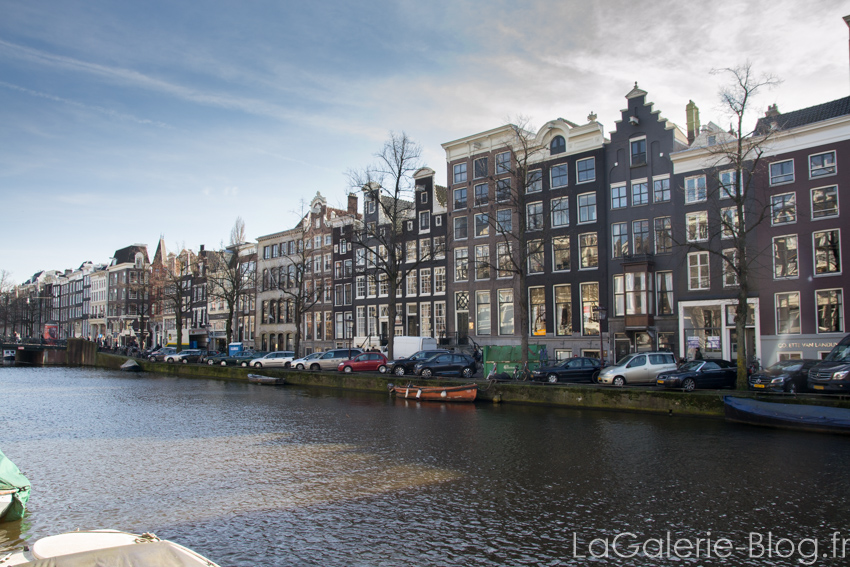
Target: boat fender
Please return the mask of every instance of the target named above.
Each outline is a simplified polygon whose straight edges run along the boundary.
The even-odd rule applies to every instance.
[[[447,394],[445,390],[441,392],[441,397],[443,398],[447,397]]]
[[[422,391],[420,388],[417,392],[416,397],[418,400],[421,396]]]

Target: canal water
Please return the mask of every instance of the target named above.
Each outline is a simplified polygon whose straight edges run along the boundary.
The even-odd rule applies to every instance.
[[[667,565],[850,565],[850,440],[840,437],[737,426],[718,420],[488,404],[446,405],[398,400],[387,395],[268,386],[86,369],[50,368],[1,368],[0,448],[27,474],[33,486],[28,515],[20,522],[0,524],[0,550],[66,530],[106,527],[141,532],[148,531],[190,547],[225,566]],[[845,558],[836,542],[847,539]]]

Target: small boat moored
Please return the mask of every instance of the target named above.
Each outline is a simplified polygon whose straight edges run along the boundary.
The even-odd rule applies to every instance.
[[[478,386],[474,383],[457,386],[418,386],[414,385],[400,386],[388,385],[391,393],[395,393],[397,397],[409,399],[429,401],[473,402],[477,398]]]
[[[16,521],[23,517],[30,492],[30,482],[20,471],[17,466],[0,451],[0,522]]]
[[[724,407],[725,417],[727,421],[757,425],[818,432],[824,432],[850,434],[850,409],[844,408],[809,405],[767,402],[746,398],[730,396],[724,396]]]
[[[133,372],[139,372],[143,369],[141,367],[135,360],[129,359],[122,364],[120,368],[122,371]]]
[[[283,385],[287,382],[284,377],[272,377],[254,374],[248,374],[248,382],[253,383],[269,385]]]

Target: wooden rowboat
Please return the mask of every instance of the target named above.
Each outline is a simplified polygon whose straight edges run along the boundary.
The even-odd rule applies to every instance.
[[[472,383],[459,386],[418,386],[414,385],[400,386],[391,386],[390,391],[400,397],[408,399],[431,401],[472,402],[476,399],[478,390],[477,384]]]
[[[253,383],[269,385],[283,385],[286,383],[284,377],[272,377],[254,374],[247,374],[248,382]]]

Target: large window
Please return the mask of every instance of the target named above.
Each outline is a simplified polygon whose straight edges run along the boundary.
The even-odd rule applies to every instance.
[[[511,180],[508,178],[497,180],[496,185],[496,189],[495,196],[497,202],[505,202],[510,200],[511,192]]]
[[[544,271],[544,247],[543,240],[532,240],[527,242],[527,252],[528,274],[541,273]]]
[[[727,207],[721,209],[720,213],[721,225],[721,238],[726,239],[734,238],[738,233],[738,216],[736,207]]]
[[[738,266],[737,257],[737,250],[733,248],[722,250],[724,258],[723,265],[723,287],[737,287],[738,283],[737,270]]]
[[[528,299],[529,297],[529,316],[530,332],[532,336],[545,336],[547,332],[546,323],[545,289],[542,287],[529,288]]]
[[[430,268],[420,269],[420,295],[430,295],[432,291],[432,287],[431,270]],[[381,276],[385,276],[386,274],[381,273]],[[382,284],[384,280],[382,277]]]
[[[455,281],[468,281],[468,249],[464,247],[455,249]]]
[[[708,241],[708,226],[707,211],[700,211],[698,212],[690,213],[686,215],[687,240],[690,242]]]
[[[630,145],[631,165],[636,166],[645,165],[647,161],[646,146],[646,138],[631,140]]]
[[[475,280],[485,280],[490,278],[490,270],[489,247],[488,243],[483,245],[479,245],[475,247]]]
[[[596,310],[599,300],[599,283],[584,283],[580,284],[581,303],[582,315],[582,336],[599,336],[600,332],[600,326]]]
[[[551,199],[551,217],[552,227],[561,227],[569,225],[569,198],[567,197]]]
[[[611,227],[612,229],[612,258],[622,258],[623,256],[628,255],[629,239],[628,230],[628,224],[624,222],[625,223],[612,223]]]
[[[488,173],[488,157],[482,157],[474,160],[473,164],[474,166],[474,179],[479,179],[487,177]]]
[[[474,216],[475,226],[475,237],[484,237],[488,236],[489,232],[489,219],[488,214],[485,213],[481,214],[477,214]]]
[[[656,293],[657,315],[671,315],[674,313],[673,294],[673,272],[656,272]]]
[[[568,164],[557,165],[551,167],[550,174],[551,188],[555,189],[556,188],[564,187],[568,185]]]
[[[833,186],[817,188],[811,190],[811,196],[812,218],[815,219],[838,216],[839,212],[838,187],[834,185]]]
[[[671,253],[673,244],[672,238],[671,217],[660,217],[654,219],[655,245],[655,254]]]
[[[410,270],[406,276],[406,296],[417,296],[417,270]]]
[[[769,167],[770,175],[770,184],[774,185],[792,182],[794,181],[794,164],[793,159],[781,162],[771,163]]]
[[[556,317],[555,328],[557,336],[568,336],[572,335],[572,318],[571,289],[571,285],[559,285],[554,287],[555,317]]]
[[[509,152],[504,152],[496,155],[496,173],[497,175],[510,172],[510,163],[511,161]]]
[[[638,220],[632,222],[633,248],[633,254],[637,255],[650,253],[649,223],[648,220]]]
[[[595,222],[597,218],[596,203],[596,193],[586,193],[578,196],[579,223],[584,223]]]
[[[538,192],[542,191],[542,170],[536,169],[528,172],[527,176],[526,191],[528,193]]]
[[[461,183],[467,181],[467,163],[461,163],[453,165],[453,183]]]
[[[513,270],[513,264],[511,256],[511,248],[510,243],[504,242],[497,243],[497,254],[498,272],[497,277],[502,278],[506,278],[511,277]]]
[[[720,191],[719,189],[720,199],[737,197],[738,193],[737,171],[733,170],[728,170],[720,173]]]
[[[648,183],[644,180],[639,182],[632,182],[632,206],[644,205],[649,203]]]
[[[653,179],[653,198],[654,202],[667,202],[671,200],[670,179],[668,178]]]
[[[832,175],[836,173],[836,156],[835,151],[831,151],[809,156],[809,172],[810,178]]]
[[[689,290],[706,290],[710,288],[709,271],[709,252],[695,252],[688,254],[688,272],[689,276],[688,287]]]
[[[579,235],[579,250],[581,265],[581,269],[598,268],[598,250],[597,233],[587,233]]]
[[[434,267],[434,294],[444,294],[446,290],[446,267]]]
[[[582,183],[596,180],[595,179],[595,158],[585,158],[577,161],[576,165],[577,169],[577,175],[578,183]]]
[[[467,190],[464,186],[463,188],[458,188],[453,190],[454,196],[454,210],[467,209]]]
[[[801,331],[800,306],[800,296],[799,292],[789,292],[787,293],[777,293],[775,297],[776,321],[776,334],[799,334]]]
[[[816,290],[817,319],[818,333],[832,333],[844,331],[843,320],[843,289],[833,289],[829,290]]]
[[[705,176],[699,176],[697,177],[686,178],[685,183],[685,199],[686,203],[692,203],[705,201],[707,196],[706,189],[706,183]]]
[[[798,277],[798,256],[797,235],[786,235],[773,238],[773,265],[774,279],[794,278]]]
[[[560,236],[552,239],[552,247],[553,269],[555,271],[566,271],[570,270],[570,236]]]
[[[838,229],[830,230],[813,233],[814,250],[815,272],[816,275],[832,274],[837,274],[841,273],[840,234]]]
[[[454,239],[457,240],[466,239],[468,232],[467,224],[468,226],[468,221],[467,217],[464,216],[460,217],[456,217],[454,220]]]
[[[771,225],[778,225],[796,222],[796,193],[785,193],[771,196]]]
[[[491,314],[490,291],[477,291],[475,296],[476,304],[476,333],[479,335],[491,335]]]
[[[620,317],[626,315],[637,315],[649,313],[649,305],[648,301],[651,296],[651,275],[645,272],[619,274],[613,277],[615,306],[614,315]]]
[[[489,188],[487,184],[479,184],[474,186],[474,202],[475,206],[483,206],[488,204],[489,200]]]
[[[611,209],[617,209],[626,208],[628,205],[627,190],[625,185],[611,186]]]
[[[498,291],[499,311],[499,335],[509,335],[514,333],[514,328],[513,290],[508,289]]]
[[[542,202],[534,202],[526,205],[527,210],[526,225],[527,230],[543,230],[543,207]]]
[[[553,155],[566,152],[566,147],[565,140],[563,136],[558,135],[553,138],[550,143],[550,154]]]
[[[501,209],[497,211],[496,218],[496,228],[498,233],[504,234],[512,232],[512,211],[509,209]]]

